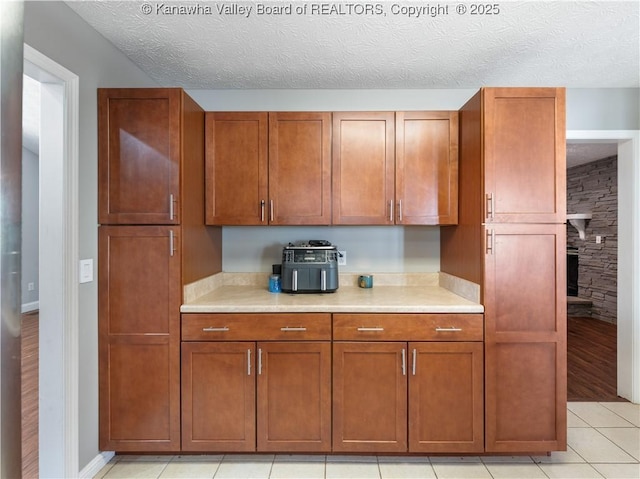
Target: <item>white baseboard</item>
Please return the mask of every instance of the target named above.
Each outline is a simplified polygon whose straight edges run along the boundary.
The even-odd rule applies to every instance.
[[[39,308],[39,301],[35,301],[35,302],[26,303],[21,305],[21,313],[26,313],[40,309]]]
[[[106,451],[100,453],[81,470],[77,476],[81,479],[90,479],[96,476],[99,471],[115,456],[115,452],[111,451]]]

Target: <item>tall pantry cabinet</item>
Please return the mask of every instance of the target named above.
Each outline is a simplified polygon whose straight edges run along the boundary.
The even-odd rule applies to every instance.
[[[459,226],[441,227],[441,270],[479,284],[485,313],[485,448],[487,453],[540,452],[566,449],[566,274],[565,269],[566,225],[565,92],[563,88],[483,88],[460,109],[459,192]]]
[[[180,451],[180,310],[183,285],[221,271],[221,241],[219,228],[207,227],[204,223],[204,111],[179,88],[155,89],[98,89],[98,146],[99,295],[98,302],[99,338],[99,446],[101,450],[130,451]]]

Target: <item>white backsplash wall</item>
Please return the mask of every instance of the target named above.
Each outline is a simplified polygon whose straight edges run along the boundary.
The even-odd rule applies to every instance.
[[[223,272],[270,272],[272,265],[281,262],[282,248],[290,242],[301,240],[324,239],[337,246],[339,250],[347,251],[347,265],[339,268],[340,272],[368,273],[395,272],[438,272],[440,268],[440,228],[431,226],[319,226],[311,227],[295,226],[287,227],[281,226],[263,227],[236,226],[238,227],[222,227]]]

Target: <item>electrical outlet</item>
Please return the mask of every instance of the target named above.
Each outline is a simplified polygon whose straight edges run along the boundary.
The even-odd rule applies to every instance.
[[[33,282],[29,282],[27,285],[28,292],[29,291],[34,291],[35,289],[35,283]]]
[[[601,235],[597,235],[596,234],[595,239],[596,244],[601,244],[602,242],[602,237]]]
[[[345,251],[340,251],[339,249],[338,254],[338,264],[339,266],[343,266],[347,264],[347,252]]]
[[[82,283],[93,282],[93,259],[85,259],[80,261],[79,282]]]

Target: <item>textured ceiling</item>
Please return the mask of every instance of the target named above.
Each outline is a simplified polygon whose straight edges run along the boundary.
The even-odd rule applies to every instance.
[[[180,86],[190,89],[266,89],[273,88],[346,89],[477,88],[481,86],[565,86],[569,88],[640,87],[639,1],[501,1],[490,15],[472,15],[473,4],[462,2],[366,2],[280,1],[251,2],[171,1],[71,1],[69,6],[162,86]],[[282,14],[260,14],[259,7],[284,7]],[[306,9],[307,14],[297,14],[295,9]],[[461,4],[467,13],[458,13]]]

